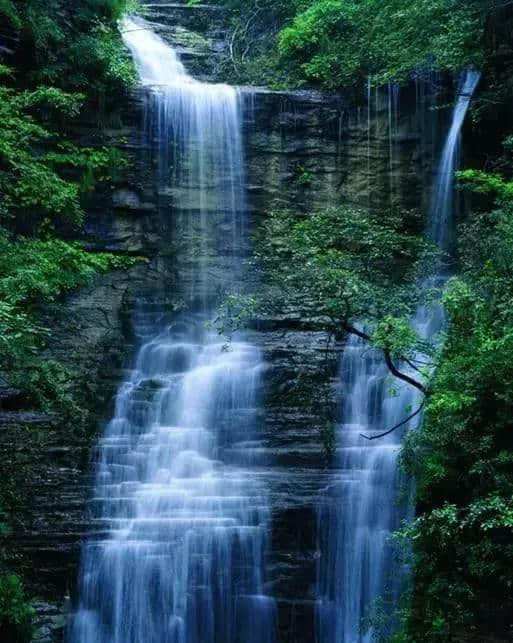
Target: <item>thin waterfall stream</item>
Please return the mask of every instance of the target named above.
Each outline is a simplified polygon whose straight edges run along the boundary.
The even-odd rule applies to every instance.
[[[187,202],[188,215],[180,214],[188,261],[194,266],[189,298],[196,303],[191,312],[162,327],[156,322],[152,338],[141,347],[130,375],[117,393],[115,413],[97,447],[95,468],[96,484],[90,507],[92,524],[102,536],[88,540],[83,551],[79,593],[80,603],[68,639],[73,643],[270,643],[275,640],[275,602],[263,593],[264,557],[270,517],[266,490],[251,466],[253,445],[258,442],[258,393],[263,364],[259,348],[238,339],[228,346],[205,328],[214,294],[210,291],[209,256],[214,250],[208,234],[208,212],[213,210],[224,212],[231,253],[226,281],[238,267],[237,248],[245,228],[244,176],[238,91],[229,86],[203,84],[191,78],[173,50],[140,19],[126,19],[122,26],[124,40],[133,55],[143,84],[150,93],[151,136],[157,139],[161,185],[172,190],[178,206]]]
[[[381,600],[384,612],[391,612],[397,600],[403,575],[398,567],[390,536],[408,516],[410,508],[397,502],[401,479],[397,463],[404,435],[413,428],[414,421],[410,421],[400,430],[372,443],[364,439],[361,434],[372,436],[386,431],[408,416],[408,409],[419,405],[419,392],[404,383],[396,384],[396,394],[392,396],[389,390],[389,372],[381,356],[358,337],[351,335],[341,358],[340,377],[343,399],[340,423],[337,428],[337,480],[326,489],[320,500],[318,538],[321,555],[318,572],[317,643],[370,643],[373,639],[372,627],[362,624],[377,601]],[[446,253],[451,247],[454,206],[454,178],[459,162],[459,145],[463,123],[480,77],[478,72],[469,69],[463,77],[435,181],[427,228],[427,236]],[[440,303],[419,306],[411,324],[422,337],[432,340],[444,329],[444,312]],[[446,272],[441,265],[437,275],[429,279],[441,289],[447,278]]]

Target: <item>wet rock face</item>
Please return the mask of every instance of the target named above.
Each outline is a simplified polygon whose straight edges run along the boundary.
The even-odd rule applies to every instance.
[[[229,55],[229,43],[231,37],[227,11],[219,5],[206,3],[190,4],[184,0],[171,3],[164,0],[159,0],[144,6],[144,18],[156,32],[169,42],[178,52],[192,74],[202,80],[222,80],[222,72]]]
[[[67,606],[60,604],[51,604],[40,601],[36,601],[33,606],[39,616],[39,622],[33,638],[34,643],[52,643],[57,640],[61,641],[65,638],[65,634],[67,621],[66,614]]]
[[[425,105],[416,101],[414,87],[402,89],[396,103],[390,103],[391,88],[380,89],[367,106],[357,107],[348,104],[344,96],[309,92],[283,92],[243,91],[246,108],[246,141],[248,161],[248,186],[255,212],[266,212],[271,204],[286,207],[290,204],[308,213],[331,204],[350,203],[359,207],[398,208],[412,209],[422,207],[427,187],[431,185],[433,142],[438,123],[435,118],[424,115]]]
[[[96,194],[88,205],[88,220],[81,239],[89,248],[143,256],[146,260],[131,269],[97,278],[92,285],[69,298],[58,311],[48,312],[47,324],[54,330],[47,357],[62,361],[84,376],[79,385],[87,387],[97,421],[87,434],[75,434],[72,421],[32,412],[17,392],[0,382],[0,457],[13,469],[24,467],[22,526],[11,539],[33,594],[51,602],[38,604],[40,626],[36,640],[48,642],[63,639],[62,613],[70,608],[78,573],[80,544],[94,529],[84,510],[91,491],[91,457],[103,421],[112,413],[112,399],[138,344],[187,300],[193,269],[182,251],[185,234],[174,194],[159,188],[152,142],[142,125],[149,98],[145,92],[136,90],[121,108],[121,126],[108,132],[112,142],[126,150],[133,160],[131,169],[114,190]],[[437,123],[429,120],[412,87],[401,92],[395,104],[386,88],[360,109],[348,104],[343,96],[309,92],[278,93],[261,90],[242,90],[249,222],[248,237],[273,207],[284,207],[307,214],[329,204],[347,202],[362,206],[415,207],[421,205],[431,180],[433,143]],[[279,643],[306,643],[314,640],[314,604],[317,555],[317,499],[329,476],[320,435],[320,419],[296,392],[300,373],[314,378],[324,370],[326,337],[320,331],[307,328],[300,318],[282,317],[252,332],[250,339],[262,347],[267,365],[262,414],[263,447],[261,456],[271,497],[273,527],[269,542],[267,592],[279,602]],[[216,7],[154,1],[145,17],[182,50],[184,60],[204,78],[212,78],[227,50],[226,16]],[[215,281],[225,282],[228,263],[223,253],[223,213],[211,212],[210,228],[217,254],[211,258]],[[335,344],[328,355],[328,374],[335,381],[341,346]],[[257,287],[252,273],[243,270],[237,275],[239,288],[251,291]],[[82,136],[93,135],[94,124],[83,123]]]

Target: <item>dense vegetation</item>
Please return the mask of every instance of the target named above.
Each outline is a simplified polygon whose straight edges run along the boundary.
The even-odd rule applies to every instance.
[[[62,365],[41,357],[49,331],[40,320],[41,306],[56,305],[63,294],[85,283],[96,273],[131,264],[134,259],[89,253],[77,243],[67,241],[83,224],[83,196],[98,183],[108,181],[127,164],[119,153],[103,145],[100,130],[93,147],[84,147],[74,142],[73,125],[84,111],[96,112],[99,123],[135,76],[130,62],[123,50],[116,22],[127,6],[126,0],[88,0],[79,4],[66,0],[0,0],[0,41],[2,56],[0,71],[0,378],[23,392],[27,402],[34,408],[58,411],[63,418],[80,410],[70,386],[71,376]],[[4,544],[17,496],[13,480],[3,479],[0,491],[0,635],[3,641],[24,641],[30,639],[32,615],[21,580],[9,569],[13,566]]]
[[[2,36],[16,52],[15,61],[23,84],[29,83],[33,85],[45,84],[63,89],[83,90],[89,94],[93,92],[105,93],[134,79],[132,66],[124,54],[116,24],[123,13],[134,5],[133,0],[86,0],[79,5],[65,0],[1,0],[0,13],[9,26],[2,28]]]
[[[423,429],[411,436],[405,452],[406,466],[417,478],[418,520],[405,531],[414,541],[414,585],[407,611],[405,629],[409,640],[422,641],[452,640],[463,632],[474,633],[479,641],[492,633],[507,640],[511,635],[513,568],[513,438],[512,428],[513,392],[513,320],[511,306],[513,291],[513,201],[510,196],[490,212],[474,213],[460,232],[462,275],[451,281],[444,298],[451,324],[447,342],[435,377]]]
[[[258,259],[266,277],[272,285],[271,295],[261,302],[265,308],[299,311],[304,320],[317,320],[330,334],[339,335],[349,331],[361,335],[363,326],[373,333],[372,341],[382,350],[388,361],[400,357],[407,359],[417,350],[426,350],[424,343],[410,328],[406,320],[413,312],[418,301],[434,294],[423,289],[418,275],[420,270],[426,271],[426,265],[436,265],[437,251],[414,230],[418,216],[413,212],[370,212],[352,207],[333,207],[299,220],[292,214],[280,211],[273,213],[264,224],[257,238]],[[422,373],[417,380],[412,381],[423,391]],[[407,376],[398,370],[398,376]]]
[[[232,10],[234,32],[231,48],[233,77],[239,81],[274,85],[278,87],[308,83],[332,89],[364,86],[369,78],[374,84],[403,81],[415,74],[433,70],[456,71],[467,65],[482,66],[486,61],[486,49],[496,47],[497,41],[486,35],[501,29],[504,11],[508,10],[509,3],[501,0],[391,0],[293,0],[284,4],[273,0],[216,0]]]
[[[419,0],[411,3],[406,0],[349,2],[345,0],[319,0],[307,5],[280,34],[279,49],[307,79],[331,88],[359,83],[370,75],[376,82],[397,81],[407,78],[413,71],[430,69],[458,70],[467,64],[482,64],[482,35],[488,7],[493,3],[477,0]]]

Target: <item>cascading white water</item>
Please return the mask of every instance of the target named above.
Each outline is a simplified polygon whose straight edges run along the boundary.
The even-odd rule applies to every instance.
[[[402,573],[390,542],[391,534],[407,516],[408,508],[398,505],[399,475],[397,461],[403,436],[412,427],[413,421],[407,422],[400,431],[371,443],[360,434],[371,436],[384,432],[400,423],[420,402],[418,391],[406,384],[394,382],[396,393],[392,397],[388,391],[389,373],[381,357],[360,339],[352,335],[344,351],[341,366],[341,378],[344,400],[341,423],[337,428],[337,466],[340,470],[337,482],[326,490],[320,502],[319,517],[319,544],[321,552],[318,577],[317,643],[370,643],[373,639],[372,629],[361,624],[377,599],[382,599],[382,609],[390,614],[399,592]],[[458,152],[461,129],[473,94],[479,81],[479,73],[468,70],[461,86],[436,179],[428,225],[428,235],[443,250],[449,250],[454,206],[454,175],[458,165]],[[444,319],[442,305],[435,303],[431,306],[420,306],[412,322],[413,327],[423,338],[432,339],[443,329]],[[443,270],[435,280],[439,286],[445,281]]]
[[[480,79],[480,72],[473,70],[468,70],[460,87],[458,98],[453,114],[451,126],[446,140],[436,178],[429,221],[428,232],[430,239],[439,246],[442,250],[446,251],[450,248],[453,226],[454,204],[454,176],[459,166],[459,152],[462,127],[473,96]]]
[[[91,503],[91,519],[99,536],[88,541],[83,552],[80,585],[80,604],[70,632],[71,643],[273,643],[276,613],[273,600],[263,595],[264,555],[269,516],[266,492],[251,464],[252,448],[258,438],[257,415],[259,379],[263,366],[259,349],[240,340],[227,347],[205,330],[209,300],[207,267],[203,259],[208,212],[226,210],[230,226],[227,232],[236,243],[243,206],[243,166],[237,91],[224,85],[203,85],[190,78],[174,53],[143,21],[125,20],[122,34],[135,58],[143,83],[152,89],[152,114],[158,139],[162,187],[169,185],[180,208],[186,198],[191,220],[198,219],[199,246],[190,253],[198,259],[193,282],[203,290],[198,313],[183,316],[166,328],[155,328],[154,338],[140,348],[134,369],[117,395],[115,414],[97,448],[95,493]]]
[[[189,295],[201,300],[205,308],[213,287],[211,281],[212,265],[219,261],[219,248],[215,246],[216,232],[213,228],[213,222],[223,229],[225,253],[230,255],[222,280],[232,279],[234,271],[240,268],[236,261],[245,228],[245,205],[243,157],[239,95],[236,89],[228,85],[202,83],[189,76],[174,50],[152,31],[147,22],[139,19],[125,19],[123,26],[123,37],[134,58],[143,85],[151,89],[148,126],[159,145],[158,157],[160,192],[173,200],[177,228],[180,232],[181,251],[192,275]]]
[[[403,514],[396,505],[396,495],[398,484],[397,458],[400,450],[400,434],[396,433],[372,444],[361,435],[373,436],[403,421],[407,405],[413,404],[416,397],[414,389],[400,386],[396,397],[390,396],[387,367],[378,352],[370,350],[366,342],[352,335],[344,351],[340,376],[344,394],[343,421],[337,428],[337,468],[341,470],[336,483],[328,488],[321,499],[319,515],[319,540],[322,556],[319,567],[318,643],[342,643],[371,642],[373,633],[360,634],[360,622],[375,599],[384,593],[395,564],[389,536],[399,525]],[[387,600],[393,599],[396,589],[391,586]]]

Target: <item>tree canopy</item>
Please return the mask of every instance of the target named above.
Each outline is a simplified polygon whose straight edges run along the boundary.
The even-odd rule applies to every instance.
[[[272,288],[262,306],[275,310],[300,312],[302,318],[313,320],[330,332],[337,334],[351,332],[364,336],[384,352],[392,371],[421,390],[425,390],[420,372],[418,380],[412,379],[393,364],[393,360],[411,358],[417,350],[429,351],[424,341],[411,330],[407,322],[420,298],[435,297],[418,277],[421,266],[424,276],[430,265],[436,265],[440,254],[420,235],[415,233],[415,212],[374,212],[347,206],[331,207],[304,218],[280,211],[271,214],[258,234],[256,258]]]
[[[303,3],[304,8],[282,32],[279,41],[280,50],[307,79],[332,88],[359,83],[370,76],[376,83],[406,80],[415,70],[458,70],[471,64],[479,66],[483,61],[482,40],[487,11],[492,3],[481,0],[392,0],[386,3],[379,0],[318,0],[312,3]]]
[[[458,71],[466,66],[483,66],[490,43],[486,31],[500,28],[502,13],[509,3],[498,0],[383,0],[292,0],[286,3],[275,0],[216,0],[231,11],[234,31],[231,47],[234,80],[281,87],[312,84],[331,89],[361,87],[371,79],[372,83],[404,82],[414,74],[429,71]]]

